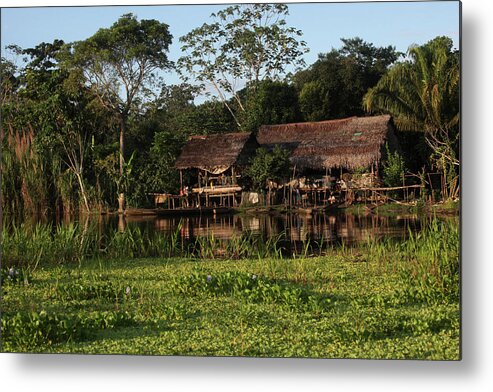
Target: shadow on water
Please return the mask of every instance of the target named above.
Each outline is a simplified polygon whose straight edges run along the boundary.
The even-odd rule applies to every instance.
[[[363,243],[374,240],[385,239],[404,240],[409,234],[421,231],[434,217],[427,215],[380,215],[372,213],[362,215],[340,210],[328,213],[316,212],[312,214],[284,213],[232,214],[228,215],[179,217],[137,216],[119,216],[111,215],[88,216],[75,219],[66,218],[61,221],[50,221],[45,218],[33,219],[13,224],[20,228],[18,240],[12,232],[11,243],[19,245],[39,241],[47,235],[59,244],[58,248],[81,247],[74,253],[82,255],[93,255],[103,252],[108,255],[120,256],[127,253],[136,256],[160,256],[167,255],[201,257],[242,257],[256,255],[265,255],[290,256],[304,254],[320,254],[329,248]],[[38,239],[36,232],[45,234]],[[43,225],[37,231],[38,224]]]
[[[359,215],[341,211],[328,213],[298,214],[297,213],[244,215],[243,214],[231,215],[177,217],[129,216],[124,218],[123,227],[137,226],[141,229],[162,233],[173,233],[178,229],[182,240],[194,240],[201,237],[213,237],[217,239],[227,240],[245,234],[255,235],[265,239],[282,236],[285,241],[293,243],[314,242],[323,242],[335,244],[343,243],[347,244],[365,242],[372,239],[393,238],[397,240],[406,238],[410,231],[419,232],[433,217],[425,215],[404,215],[384,216],[375,214]],[[122,220],[114,216],[110,216],[100,219],[100,224],[103,228],[122,228]]]

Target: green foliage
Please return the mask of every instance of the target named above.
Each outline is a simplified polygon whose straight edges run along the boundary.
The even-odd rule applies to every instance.
[[[391,152],[389,149],[388,144],[386,144],[386,158],[383,164],[383,180],[386,186],[391,187],[403,186],[403,178],[405,171],[405,163],[403,158],[397,151]]]
[[[12,102],[12,98],[14,97],[16,89],[18,88],[19,81],[16,75],[18,70],[16,65],[2,56],[0,59],[0,103],[2,106],[7,105]]]
[[[23,269],[19,269],[12,267],[8,268],[2,268],[0,271],[0,285],[15,284],[19,285],[24,284],[28,285],[30,281],[31,277],[29,271]]]
[[[142,103],[155,77],[154,72],[159,69],[169,69],[173,64],[167,59],[167,54],[172,38],[167,25],[156,20],[138,20],[133,14],[126,14],[121,17],[109,28],[101,28],[91,37],[86,40],[74,43],[72,52],[65,57],[65,67],[79,67],[85,78],[101,102],[109,111],[121,115],[123,119],[134,110],[137,103]]]
[[[233,272],[229,271],[225,273],[205,276],[196,272],[187,277],[182,278],[174,281],[174,289],[181,294],[196,296],[205,293],[215,296],[234,296],[240,300],[244,300],[251,303],[268,303],[277,304],[298,310],[313,305],[317,306],[317,310],[321,310],[324,304],[330,304],[330,300],[313,297],[306,289],[301,288],[296,285],[285,282],[274,281],[252,274]]]
[[[122,302],[128,299],[134,294],[135,296],[133,288],[112,281],[99,279],[91,282],[86,282],[82,280],[70,282],[70,284],[64,283],[56,284],[53,294],[53,298],[65,302],[86,300],[90,300],[94,299],[99,301]]]
[[[456,181],[459,151],[459,124],[460,118],[459,105],[460,71],[459,52],[452,49],[453,43],[451,39],[446,37],[438,37],[421,46],[411,46],[408,51],[409,60],[395,65],[389,71],[364,97],[364,107],[369,112],[382,112],[389,113],[393,116],[396,126],[402,131],[417,131],[425,133],[425,139],[432,152],[431,159],[437,168],[444,173],[447,181],[448,191],[444,197],[453,196],[458,192],[458,185]]]
[[[404,290],[411,298],[428,302],[458,301],[460,293],[459,230],[457,225],[442,223],[434,220],[424,233],[410,233],[409,239],[405,242],[404,247],[407,261],[401,265],[401,273],[404,279],[409,283]]]
[[[114,229],[102,234],[97,226],[87,223],[83,225],[72,224],[59,226],[55,228],[47,224],[37,224],[33,226],[23,224],[4,227],[2,242],[2,261],[6,269],[2,273],[3,279],[16,282],[29,277],[31,272],[44,265],[74,265],[88,259],[96,258],[104,260],[123,257],[137,258],[142,257],[166,257],[179,256],[203,259],[218,258],[227,258],[236,259],[250,257],[281,257],[284,250],[281,244],[285,237],[284,233],[267,239],[246,232],[227,240],[210,235],[205,237],[198,237],[191,241],[185,241],[180,238],[180,225],[172,233],[159,233],[134,226],[129,226],[122,232]],[[11,268],[14,272],[10,273]]]
[[[130,151],[136,152],[128,195],[128,204],[133,206],[146,207],[154,206],[150,193],[177,193],[179,189],[179,173],[174,167],[174,163],[190,135],[230,132],[237,130],[236,125],[231,115],[221,102],[211,100],[198,105],[193,104],[193,99],[197,89],[186,84],[163,87],[160,97],[149,105],[144,117],[133,117],[128,130],[127,147]]]
[[[243,125],[228,101],[230,97],[241,112],[246,110],[245,104],[238,92],[239,82],[255,83],[268,79],[274,79],[283,74],[288,65],[303,65],[301,57],[305,50],[305,42],[296,40],[302,32],[292,27],[287,27],[285,18],[289,12],[286,4],[248,4],[231,6],[211,16],[214,21],[209,24],[205,23],[179,39],[183,43],[182,50],[187,54],[178,60],[178,71],[185,80],[195,80],[204,86],[212,87],[235,119],[239,128]]]
[[[45,266],[33,272],[29,285],[11,282],[3,285],[2,312],[3,350],[11,352],[53,352],[122,354],[201,355],[283,357],[448,359],[457,360],[460,356],[458,229],[457,222],[442,224],[433,221],[421,234],[414,234],[404,241],[372,241],[352,247],[334,248],[325,256],[297,259],[285,259],[264,257],[235,260],[200,260],[161,257],[154,259],[111,258],[103,262],[89,260],[79,266]],[[363,254],[367,262],[353,262]]]
[[[64,67],[81,74],[101,105],[118,121],[120,130],[119,142],[120,146],[120,178],[117,184],[122,185],[125,181],[125,160],[127,156],[125,152],[125,139],[130,115],[138,112],[154,93],[153,88],[156,84],[156,71],[170,69],[174,65],[167,59],[167,53],[173,37],[168,30],[168,25],[155,20],[138,20],[133,14],[125,14],[109,28],[101,28],[91,37],[85,40],[74,43],[71,51],[67,51],[64,60]],[[125,187],[117,186],[120,197],[118,198],[120,211],[124,210],[124,202]]]
[[[187,117],[187,121],[184,128],[187,135],[198,134],[211,134],[233,132],[238,130],[238,126],[235,122],[234,117],[228,111],[221,102],[214,99],[212,99],[194,107]]]
[[[299,100],[300,108],[304,116],[306,121],[317,121],[321,119],[327,118],[330,111],[331,100],[330,98],[328,89],[325,89],[321,82],[319,80],[315,80],[304,83],[299,94]]]
[[[278,182],[289,178],[290,169],[289,152],[281,147],[277,146],[270,152],[263,148],[259,148],[251,162],[246,172],[252,184],[252,188],[258,191],[262,191],[268,186],[267,182],[270,181]]]
[[[9,115],[3,119],[8,123],[9,135],[4,141],[4,148],[9,152],[7,156],[7,185],[9,189],[5,204],[10,212],[17,215],[38,213],[49,214],[68,214],[77,212],[79,205],[86,204],[85,209],[90,205],[101,204],[109,192],[104,192],[100,182],[94,164],[100,157],[94,142],[105,144],[107,135],[111,136],[112,120],[94,98],[92,92],[83,85],[83,81],[76,71],[61,68],[60,60],[67,56],[66,47],[63,41],[55,40],[52,44],[42,43],[33,48],[23,50],[17,49],[26,56],[27,65],[21,70],[19,78],[22,82],[16,92],[15,100],[9,105]],[[19,179],[10,181],[15,175]]]
[[[164,131],[155,134],[153,142],[150,150],[148,163],[139,179],[148,193],[177,193],[179,186],[179,178],[178,171],[173,166],[176,159],[180,153],[182,148],[186,141],[183,135]]]
[[[54,344],[86,339],[90,337],[92,333],[105,329],[110,329],[122,326],[128,326],[132,324],[132,319],[128,313],[116,312],[94,312],[93,314],[83,317],[77,315],[63,314],[51,314],[45,311],[40,312],[18,313],[10,317],[2,317],[2,333],[4,348],[7,351],[30,352],[34,350],[45,350]]]
[[[149,194],[159,192],[178,192],[178,172],[172,167],[188,137],[195,134],[212,134],[245,130],[256,132],[261,124],[285,123],[305,120],[314,121],[362,114],[360,104],[362,92],[375,84],[400,55],[391,47],[379,48],[358,38],[344,40],[341,48],[322,55],[312,66],[283,81],[281,77],[289,64],[301,65],[300,56],[305,50],[298,31],[286,25],[287,5],[234,5],[212,16],[213,22],[191,32],[183,38],[183,46],[199,51],[185,55],[193,64],[193,75],[205,82],[230,74],[238,83],[233,87],[217,82],[223,94],[199,104],[193,103],[201,87],[185,83],[166,87],[158,77],[159,70],[173,67],[167,56],[171,38],[166,24],[153,20],[139,20],[131,14],[124,15],[110,27],[101,29],[88,40],[67,44],[60,39],[25,49],[14,46],[7,48],[18,56],[24,56],[24,67],[1,58],[1,96],[2,124],[5,136],[2,141],[2,206],[8,215],[72,215],[80,211],[109,211],[117,205],[119,191],[125,191],[128,205],[134,207],[152,207],[153,201]],[[456,198],[460,183],[457,170],[459,141],[457,107],[459,54],[451,49],[450,40],[438,38],[410,51],[410,60],[393,67],[387,79],[400,73],[410,78],[409,84],[398,83],[403,90],[429,75],[429,85],[420,87],[424,97],[408,95],[426,103],[430,113],[418,112],[419,120],[425,115],[436,120],[432,125],[421,121],[418,128],[433,136],[416,143],[415,135],[399,137],[408,169],[416,172],[423,167],[441,171],[449,185],[442,197]],[[265,181],[282,181],[287,175],[283,167],[280,171],[265,155],[255,168],[254,178],[244,178],[246,188],[265,189]],[[430,129],[441,117],[446,126],[430,134]],[[200,58],[204,53],[215,54],[210,59]],[[396,121],[403,127],[403,114]],[[446,86],[433,93],[435,85]],[[422,70],[409,73],[419,65]],[[260,42],[272,44],[258,46]]]
[[[375,88],[371,89],[365,97],[364,104],[367,111],[384,111],[392,114],[397,126],[402,130],[412,130],[430,132],[436,132],[442,129],[452,129],[457,126],[459,119],[458,114],[459,104],[458,100],[459,74],[458,52],[452,50],[452,40],[445,37],[438,37],[421,46],[411,46],[408,51],[410,60],[399,63],[392,67],[387,75],[381,79]]]
[[[242,130],[257,132],[261,125],[289,123],[299,121],[301,117],[298,105],[298,99],[296,90],[293,86],[283,82],[269,80],[265,80],[260,82],[250,84],[246,89],[246,103],[244,115],[242,117]]]
[[[84,164],[90,153],[86,149],[88,136],[94,133],[94,123],[101,119],[91,103],[93,98],[89,91],[83,87],[80,81],[67,71],[58,68],[58,61],[63,52],[64,42],[56,39],[52,44],[42,43],[33,48],[23,50],[16,48],[19,54],[25,55],[26,66],[18,70],[19,74],[16,79],[15,90],[10,90],[8,98],[2,104],[2,110],[5,114],[2,119],[6,135],[2,142],[2,148],[6,152],[3,162],[5,183],[3,187],[5,192],[4,206],[11,213],[20,215],[24,214],[66,212],[76,208],[81,204],[85,196],[84,171],[88,166]]]
[[[377,47],[357,37],[350,39],[341,39],[344,45],[339,49],[332,49],[329,53],[319,54],[318,60],[307,69],[301,71],[294,75],[294,82],[299,92],[300,108],[306,121],[316,121],[354,116],[363,114],[361,102],[364,95],[370,87],[374,86],[387,71],[387,67],[396,61],[401,54],[392,47]]]

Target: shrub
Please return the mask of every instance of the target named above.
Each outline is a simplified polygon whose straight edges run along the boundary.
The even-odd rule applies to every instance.
[[[383,162],[383,180],[386,186],[390,187],[401,186],[403,183],[403,177],[405,170],[405,165],[403,157],[396,151],[392,153],[389,149],[388,144],[386,144],[386,155],[387,159]]]
[[[39,312],[19,313],[11,316],[3,315],[1,323],[4,348],[7,351],[29,351],[37,349],[47,349],[53,344],[70,341],[76,341],[86,339],[95,332],[104,329],[111,329],[120,326],[129,325],[133,324],[133,318],[126,312],[95,312],[86,317],[68,314],[50,314],[43,310]]]

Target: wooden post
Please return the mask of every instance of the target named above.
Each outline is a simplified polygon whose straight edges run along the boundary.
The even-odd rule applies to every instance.
[[[180,170],[180,189],[183,190],[183,181],[182,170]]]
[[[431,176],[430,173],[427,173],[429,181],[430,187],[430,193],[431,201],[433,204],[434,200],[434,197],[433,184],[431,180]]]
[[[288,196],[289,206],[290,210],[292,207],[292,186],[290,183],[289,188],[289,192]]]

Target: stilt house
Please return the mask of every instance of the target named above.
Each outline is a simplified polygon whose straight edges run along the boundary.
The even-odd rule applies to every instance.
[[[193,206],[235,206],[238,202],[238,198],[241,194],[241,188],[238,184],[238,179],[242,176],[242,172],[259,146],[254,135],[250,133],[229,133],[225,134],[219,134],[191,136],[175,163],[175,167],[180,170],[181,188],[190,187],[186,190],[193,195]],[[190,184],[183,184],[183,170],[189,171]]]
[[[308,190],[313,189],[329,191],[333,189],[336,183],[344,188],[348,186],[367,187],[376,186],[379,181],[379,170],[380,164],[385,155],[385,144],[389,146],[391,152],[399,148],[391,117],[386,115],[368,117],[355,117],[317,122],[296,123],[275,125],[265,125],[260,128],[257,139],[261,146],[271,150],[277,145],[290,151],[290,160],[293,166],[293,180],[297,181],[297,188]]]

